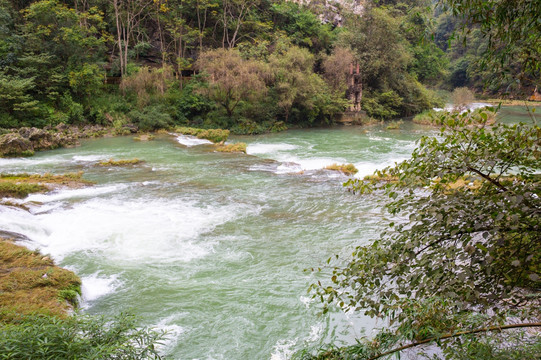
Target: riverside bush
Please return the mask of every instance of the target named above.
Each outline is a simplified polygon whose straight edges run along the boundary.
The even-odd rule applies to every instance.
[[[122,314],[112,319],[79,315],[63,319],[47,316],[32,316],[24,318],[16,323],[6,324],[0,327],[0,359],[27,360],[55,359],[57,360],[70,359],[123,359],[127,360],[140,359],[162,359],[155,347],[163,337],[164,333],[139,328],[134,317],[126,314]]]
[[[177,132],[185,135],[196,136],[197,138],[204,139],[217,143],[226,141],[229,135],[230,131],[221,129],[204,129],[185,127],[179,127],[174,130]]]

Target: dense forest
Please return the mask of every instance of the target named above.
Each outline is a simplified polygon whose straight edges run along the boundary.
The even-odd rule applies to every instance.
[[[493,87],[485,81],[491,77],[481,61],[489,39],[480,29],[472,28],[466,43],[451,41],[465,21],[442,7],[434,8],[429,0],[345,2],[329,3],[316,1],[303,5],[292,2],[261,0],[85,0],[67,1],[59,0],[25,1],[1,0],[0,8],[0,128],[55,126],[59,124],[95,124],[120,127],[131,122],[144,131],[179,125],[228,128],[237,133],[246,134],[284,129],[288,126],[308,126],[332,123],[349,107],[346,95],[348,75],[356,64],[360,72],[362,87],[361,107],[370,118],[383,119],[411,116],[443,103],[431,89],[464,86],[499,94],[531,90],[536,72],[520,72],[522,82],[508,81]]]

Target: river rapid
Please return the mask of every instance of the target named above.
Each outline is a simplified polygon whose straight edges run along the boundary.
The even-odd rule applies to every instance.
[[[84,178],[96,182],[95,186],[32,195],[21,201],[30,208],[30,212],[0,205],[0,229],[23,234],[29,238],[25,245],[51,255],[58,264],[74,271],[82,278],[82,311],[91,314],[113,315],[125,310],[136,314],[144,325],[169,331],[162,352],[174,359],[287,359],[297,350],[329,343],[347,344],[379,325],[371,319],[335,310],[322,316],[320,304],[310,298],[306,288],[318,278],[306,269],[321,266],[334,254],[348,255],[354,246],[369,242],[377,236],[387,221],[377,198],[351,195],[342,186],[347,176],[322,168],[333,163],[353,163],[359,170],[357,178],[409,157],[417,139],[437,130],[405,122],[399,130],[386,130],[384,126],[292,130],[281,133],[250,137],[232,136],[229,140],[247,142],[247,155],[219,153],[206,143],[179,135],[164,135],[151,142],[138,142],[129,137],[105,138],[85,141],[78,147],[37,153],[33,158],[0,159],[0,172],[60,173],[84,171]],[[144,159],[144,164],[128,167],[99,167],[97,162],[110,159]]]

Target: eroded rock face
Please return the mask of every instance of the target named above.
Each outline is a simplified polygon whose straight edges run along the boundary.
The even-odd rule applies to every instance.
[[[43,129],[33,128],[23,128],[19,129],[19,134],[28,139],[36,150],[41,149],[49,149],[53,148],[58,147],[54,140],[52,134],[48,131]]]
[[[23,127],[13,131],[13,132],[0,136],[0,157],[9,156],[28,156],[33,155],[34,151],[52,149],[63,147],[68,147],[76,145],[79,137],[79,129],[74,133],[68,129],[60,132],[59,129],[43,129]]]
[[[31,141],[18,133],[10,133],[0,136],[0,156],[28,156],[34,154],[34,148]]]

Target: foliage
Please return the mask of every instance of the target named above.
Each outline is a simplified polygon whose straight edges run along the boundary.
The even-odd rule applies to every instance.
[[[322,65],[324,69],[324,77],[333,90],[345,92],[348,86],[347,81],[347,75],[353,70],[354,56],[350,49],[342,47],[335,47],[331,55],[324,57]]]
[[[369,116],[380,119],[387,119],[396,118],[399,114],[399,108],[402,103],[402,98],[395,92],[391,90],[387,92],[371,94],[372,95],[363,97],[362,102],[362,106]]]
[[[459,87],[461,88],[455,88],[452,94],[452,99],[455,109],[460,110],[464,110],[475,100],[474,95],[468,88],[464,87]]]
[[[201,139],[206,139],[211,141],[215,143],[225,142],[230,134],[229,130],[217,129],[204,129],[194,128],[180,127],[175,129],[175,131],[182,134],[187,135],[195,136]]]
[[[173,120],[171,116],[167,111],[168,109],[163,105],[155,105],[146,107],[142,110],[132,110],[129,114],[128,112],[128,117],[138,126],[140,130],[146,131],[150,131],[164,128],[167,129],[173,125]]]
[[[541,4],[535,0],[500,1],[490,0],[476,0],[472,1],[456,0],[442,0],[442,3],[448,6],[454,15],[464,20],[460,26],[464,33],[470,33],[472,25],[478,25],[482,35],[488,42],[483,58],[483,65],[498,73],[500,79],[506,74],[513,72],[513,68],[517,66],[520,70],[516,74],[519,80],[524,80],[528,75],[538,79],[541,69],[541,27],[538,22],[532,20],[541,17]]]
[[[138,327],[134,317],[130,315],[122,314],[112,319],[79,315],[63,319],[54,317],[40,316],[27,317],[13,324],[6,324],[0,327],[0,358],[5,359],[128,359],[161,359],[156,348],[164,334]]]
[[[105,161],[101,161],[97,164],[100,166],[112,166],[117,167],[122,166],[137,165],[142,163],[143,161],[139,159],[135,158],[133,159],[124,159],[118,160],[110,159]]]
[[[259,62],[243,59],[238,51],[234,49],[218,49],[201,53],[196,66],[207,73],[209,77],[209,86],[200,90],[210,98],[214,100],[225,109],[227,116],[232,117],[234,111],[239,104],[241,100],[247,100],[256,99],[263,94],[266,88],[263,80],[264,76],[264,69]]]
[[[8,181],[0,181],[0,197],[10,197],[23,198],[27,196],[32,193],[43,192],[47,190],[47,189],[44,185],[28,183],[19,183]]]
[[[238,142],[240,143],[234,143],[230,144],[222,145],[216,148],[216,151],[221,152],[237,152],[246,153],[246,143]]]
[[[325,167],[325,169],[330,170],[339,171],[347,175],[353,175],[358,172],[358,169],[352,164],[338,164],[334,163],[336,164],[329,165]]]
[[[496,124],[491,127],[487,125],[488,117],[484,112],[475,113],[465,112],[440,115],[441,137],[423,137],[409,160],[377,172],[377,177],[363,180],[351,180],[346,183],[352,191],[368,196],[370,192],[386,194],[390,200],[386,208],[394,219],[389,225],[389,229],[371,244],[357,247],[345,264],[334,268],[331,284],[320,283],[311,286],[327,307],[335,303],[345,310],[363,311],[367,315],[387,319],[396,331],[413,319],[423,324],[417,310],[411,318],[408,312],[410,301],[420,304],[419,310],[426,309],[425,302],[438,297],[446,297],[445,310],[450,314],[474,314],[489,315],[485,325],[501,324],[512,310],[514,317],[525,319],[538,316],[539,302],[541,240],[540,236],[541,180],[537,172],[541,165],[541,129],[536,125],[518,124],[514,125]],[[462,322],[455,320],[443,327],[443,331],[452,332]],[[413,330],[410,341],[426,337],[420,329]],[[379,182],[378,177],[395,178],[399,181]],[[477,181],[474,187],[469,181],[456,182],[464,178]]]

